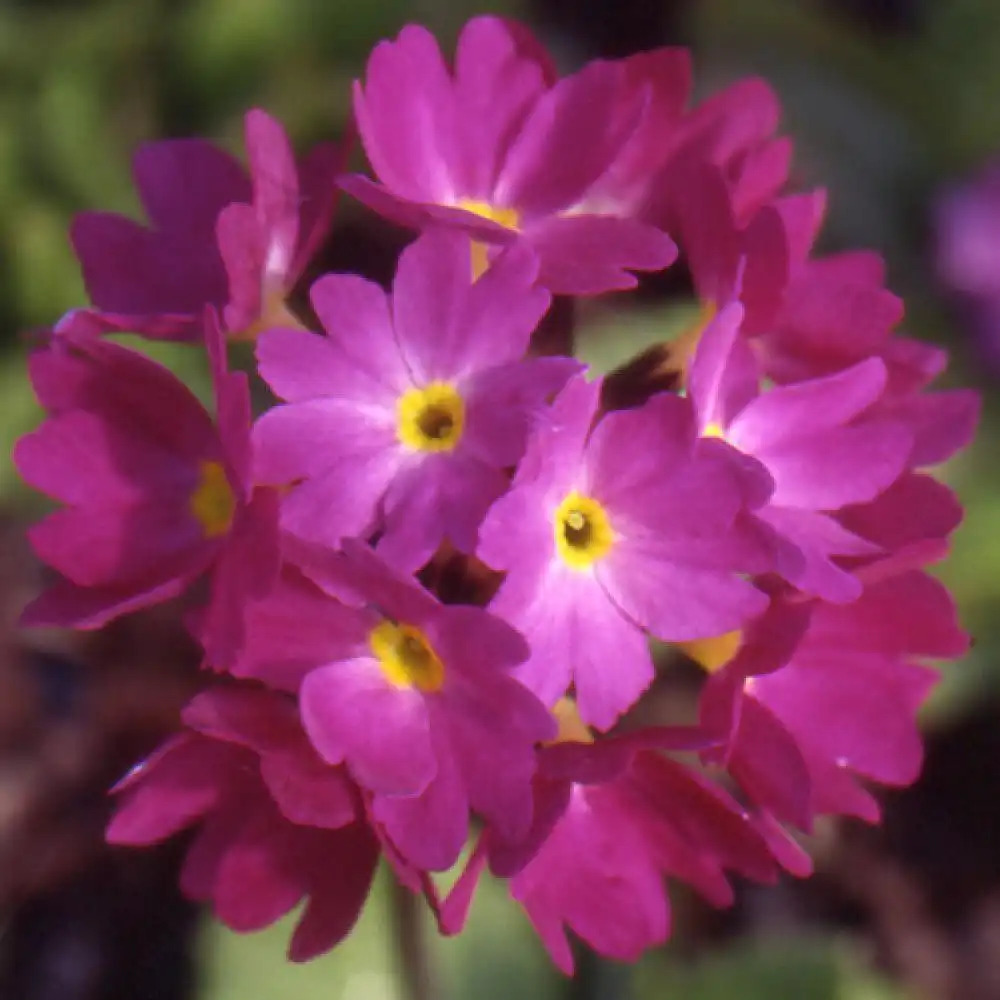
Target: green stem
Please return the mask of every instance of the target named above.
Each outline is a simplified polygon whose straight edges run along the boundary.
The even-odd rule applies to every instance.
[[[408,1000],[442,1000],[443,995],[436,980],[426,945],[422,917],[422,899],[392,878],[391,907],[404,996]]]

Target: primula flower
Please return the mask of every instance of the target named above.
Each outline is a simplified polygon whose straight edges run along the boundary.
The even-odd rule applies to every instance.
[[[691,639],[723,633],[763,610],[767,598],[736,572],[770,569],[770,556],[745,508],[762,504],[771,485],[721,442],[698,441],[690,401],[666,393],[655,396],[640,409],[609,413],[592,430],[601,386],[576,377],[555,402],[549,422],[537,431],[511,490],[492,507],[480,531],[479,558],[508,574],[490,609],[516,626],[531,643],[531,656],[517,674],[546,704],[553,705],[573,683],[583,719],[604,730],[648,687],[654,673],[644,630],[661,639]]]
[[[165,140],[142,145],[134,157],[133,173],[151,228],[110,212],[85,212],[74,218],[71,237],[95,311],[89,313],[89,322],[97,329],[136,331],[157,338],[200,340],[203,309],[209,304],[220,312],[229,331],[246,337],[267,326],[292,319],[283,303],[329,229],[335,198],[334,180],[344,157],[331,143],[318,146],[298,168],[282,125],[258,108],[246,114],[245,131],[250,176],[234,157],[200,139]]]
[[[777,571],[802,590],[836,601],[853,601],[861,592],[860,582],[832,561],[833,557],[870,555],[877,549],[845,529],[830,514],[845,506],[870,501],[900,477],[910,459],[914,436],[902,421],[871,410],[884,393],[887,377],[884,363],[873,357],[836,374],[760,392],[757,365],[749,344],[738,335],[744,311],[738,303],[729,303],[703,333],[691,367],[689,387],[701,434],[720,438],[763,464],[774,481],[774,493],[757,515],[774,529],[779,540]]]
[[[273,923],[306,899],[289,947],[289,958],[301,962],[331,949],[352,929],[367,896],[379,855],[378,839],[365,819],[360,795],[343,770],[322,762],[305,738],[292,699],[254,688],[216,688],[197,696],[182,713],[187,728],[131,773],[116,789],[123,798],[106,834],[113,844],[142,845],[158,842],[187,827],[200,823],[200,828],[188,851],[181,875],[181,888],[192,899],[211,902],[216,916],[235,931],[255,931]]]
[[[390,298],[376,285],[351,274],[322,277],[312,288],[313,304],[327,335],[274,329],[257,344],[261,376],[288,405],[275,407],[260,418],[255,429],[260,480],[273,483],[297,482],[283,503],[283,525],[292,534],[336,547],[342,538],[382,532],[378,550],[400,566],[414,571],[426,562],[446,537],[462,552],[473,551],[481,517],[507,486],[506,468],[518,463],[535,416],[579,365],[567,358],[523,359],[531,334],[549,305],[549,294],[534,285],[538,265],[523,247],[506,254],[476,282],[468,269],[469,240],[461,233],[432,232],[422,236],[402,254]]]
[[[571,76],[553,83],[539,46],[502,19],[478,16],[467,23],[459,37],[453,73],[446,66],[434,37],[420,26],[406,26],[395,41],[379,43],[369,59],[365,81],[355,87],[355,113],[362,142],[380,184],[358,175],[342,179],[342,187],[383,215],[414,228],[445,224],[461,227],[478,241],[494,247],[527,242],[541,258],[541,282],[555,293],[592,294],[636,284],[629,270],[658,270],[672,263],[677,251],[665,233],[635,219],[587,210],[583,202],[589,188],[610,168],[639,122],[646,95],[637,92],[621,106],[628,73],[622,63],[595,62]],[[485,249],[472,266],[485,267]]]
[[[372,815],[405,858],[419,868],[440,870],[453,864],[467,838],[470,807],[511,838],[523,833],[531,821],[531,778],[535,769],[535,744],[554,736],[554,722],[539,701],[509,674],[528,653],[525,642],[510,626],[479,608],[443,605],[410,579],[395,574],[362,544],[346,544],[344,556],[299,547],[296,559],[308,575],[334,593],[365,604],[350,607],[299,578],[287,577],[268,600],[258,603],[249,618],[246,650],[233,672],[281,688],[298,691],[304,726],[320,755],[331,764],[342,764],[370,798]]]
[[[573,957],[566,934],[567,927],[603,955],[621,961],[636,961],[645,949],[664,942],[669,932],[669,904],[664,888],[665,875],[687,881],[716,906],[730,905],[734,896],[724,873],[727,868],[760,881],[772,881],[777,869],[766,841],[733,799],[688,768],[647,747],[679,750],[696,748],[699,738],[681,730],[653,735],[642,732],[592,743],[577,719],[575,734],[541,752],[536,783],[536,813],[541,819],[526,842],[507,843],[488,830],[441,909],[442,930],[452,934],[461,929],[479,876],[488,861],[494,875],[508,878],[511,897],[520,902],[556,965],[567,974],[573,974]]]
[[[889,350],[893,341],[904,339],[891,336],[903,315],[903,302],[885,287],[885,267],[881,256],[870,252],[854,251],[804,261],[792,277],[787,288],[782,306],[770,329],[753,341],[765,375],[780,383],[794,382],[834,373]]]
[[[917,778],[923,753],[915,715],[938,675],[918,661],[928,657],[958,657],[967,649],[967,638],[957,626],[953,604],[942,584],[895,556],[864,570],[865,590],[855,602],[843,606],[817,601],[804,604],[786,596],[772,604],[767,624],[748,631],[729,663],[708,663],[715,671],[704,691],[702,709],[708,732],[730,733],[723,748],[706,753],[711,760],[725,765],[751,797],[782,820],[808,829],[817,813],[844,813],[877,822],[880,808],[870,792],[857,783],[855,775],[884,784],[905,786]]]
[[[118,615],[178,595],[205,571],[215,568],[211,600],[205,615],[203,637],[212,657],[231,655],[240,643],[244,602],[269,590],[278,568],[277,493],[269,489],[254,490],[251,474],[249,395],[245,374],[225,372],[225,346],[217,324],[209,314],[205,329],[214,382],[218,423],[170,371],[145,356],[105,340],[77,334],[72,322],[53,335],[48,346],[30,356],[29,367],[36,394],[50,415],[39,429],[19,440],[13,458],[24,480],[67,505],[28,530],[36,554],[67,578],[49,588],[25,610],[24,624],[94,628]]]

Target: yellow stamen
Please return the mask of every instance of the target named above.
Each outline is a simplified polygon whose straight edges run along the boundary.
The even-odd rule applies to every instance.
[[[520,214],[516,209],[494,206],[484,201],[472,199],[459,199],[457,207],[509,229],[516,230],[520,222]],[[475,240],[471,241],[471,258],[472,280],[476,280],[488,269],[490,244]]]
[[[207,538],[214,538],[226,533],[230,528],[236,508],[236,500],[223,467],[220,462],[205,460],[199,464],[199,481],[190,498],[190,510],[201,526]]]
[[[558,725],[558,731],[557,735],[550,745],[564,742],[593,743],[595,739],[590,729],[581,719],[576,702],[573,698],[567,696],[560,699],[552,709],[552,713]]]
[[[414,626],[396,624],[388,620],[384,620],[369,633],[369,645],[377,658],[386,677],[395,686],[401,688],[415,687],[426,694],[440,690],[444,681],[444,666],[422,631]]]
[[[725,439],[726,433],[725,431],[719,423],[713,421],[708,423],[702,432],[702,437]]]
[[[694,660],[709,673],[713,673],[719,670],[735,656],[742,642],[742,633],[739,629],[716,636],[685,642],[678,643],[679,648],[690,658]]]
[[[575,570],[588,570],[593,563],[607,555],[614,542],[614,533],[603,505],[593,498],[572,491],[562,502],[556,512],[554,520],[554,532],[557,551],[565,563]]]
[[[453,450],[461,438],[464,426],[465,408],[463,399],[451,384],[442,382],[433,382],[424,387],[410,389],[399,398],[397,411],[398,415],[397,436],[400,442],[418,451],[441,452]]]

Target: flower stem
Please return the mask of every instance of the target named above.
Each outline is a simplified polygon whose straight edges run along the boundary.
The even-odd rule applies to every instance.
[[[398,953],[404,997],[408,1000],[443,1000],[443,995],[431,964],[422,925],[421,898],[392,878],[391,887],[391,907],[394,926],[393,930]]]

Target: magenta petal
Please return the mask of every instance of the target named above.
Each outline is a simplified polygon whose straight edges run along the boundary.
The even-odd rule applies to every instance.
[[[468,837],[469,807],[466,791],[458,769],[454,752],[450,745],[439,745],[437,749],[438,771],[428,786],[417,796],[380,795],[375,798],[373,812],[405,859],[418,868],[434,871],[447,870],[455,863]]]
[[[227,203],[250,200],[250,187],[245,172],[233,156],[200,139],[172,139],[146,143],[138,148],[133,161],[133,171],[137,188],[149,218],[158,229],[212,233],[217,214]]]
[[[810,438],[816,433],[838,427],[859,414],[879,398],[886,384],[886,368],[879,359],[871,358],[843,372],[789,386],[777,387],[761,395],[747,406],[729,427],[729,437],[737,447],[757,455],[763,447],[775,448],[789,442]]]
[[[839,761],[876,780],[893,784],[907,784],[916,778],[922,758],[921,738],[914,719],[915,703],[927,691],[929,676],[923,668],[898,665],[879,657],[851,654],[846,663],[840,654],[798,656],[792,665],[756,680],[754,696],[774,712],[803,745],[818,750],[830,761]]]
[[[118,426],[85,409],[75,409],[49,418],[39,428],[19,439],[14,448],[12,457],[22,477],[34,487],[71,505],[92,505],[96,503],[124,507],[151,500],[173,498],[183,507],[197,483],[197,464],[186,457],[173,454],[125,427]]]
[[[498,467],[516,466],[523,454],[530,434],[546,416],[548,401],[564,387],[568,379],[582,370],[581,364],[573,359],[560,357],[545,357],[525,360],[483,370],[466,380],[463,385],[467,422],[461,446],[482,461]]]
[[[303,962],[326,952],[346,937],[356,922],[369,892],[379,856],[378,844],[367,825],[359,823],[313,841],[314,848],[302,862],[309,867],[311,875],[308,901],[290,942],[289,959],[295,962]]]
[[[361,655],[368,651],[368,634],[377,622],[374,614],[347,607],[334,600],[288,568],[267,598],[250,606],[246,622],[246,638],[241,655],[229,671],[238,677],[254,678],[277,690],[297,692],[305,676],[318,665]]]
[[[945,538],[960,524],[963,514],[961,505],[948,487],[926,475],[909,473],[903,475],[874,501],[865,505],[845,508],[839,512],[838,519],[851,531],[870,539],[887,550],[892,551],[914,541],[929,538]]]
[[[294,155],[286,133],[280,123],[260,109],[252,109],[245,115],[245,139],[253,187],[253,205],[262,234],[265,256],[262,262],[265,282],[271,281],[280,289],[291,268],[298,238],[300,193]]]
[[[602,566],[598,573],[599,579],[618,606],[636,622],[648,628],[652,634],[664,640],[683,641],[714,636],[738,628],[765,610],[768,603],[767,597],[751,584],[735,575],[700,568],[696,565],[679,565],[660,553],[622,542],[615,547],[608,559],[606,571]]]
[[[677,257],[677,247],[665,233],[653,227],[631,219],[596,215],[570,215],[546,218],[524,234],[541,261],[540,283],[554,293],[576,295],[595,295],[608,291],[634,288],[637,282],[631,271],[657,271],[668,267]]]
[[[783,540],[790,542],[795,551],[791,553],[778,549],[777,571],[802,591],[813,594],[835,603],[848,603],[859,597],[863,586],[856,577],[830,560],[834,556],[859,556],[876,554],[879,550],[863,539],[845,530],[828,515],[813,511],[774,506],[767,509],[761,515],[762,519],[776,529]]]
[[[217,806],[224,792],[224,776],[230,768],[243,766],[245,755],[239,749],[215,742],[190,733],[185,733],[173,738],[149,760],[137,766],[127,780],[129,787],[106,832],[107,841],[118,844],[148,844],[162,840],[205,815]]]
[[[397,475],[386,491],[383,504],[385,527],[378,546],[378,552],[394,565],[412,572],[427,563],[446,536],[460,552],[471,553],[476,549],[478,527],[493,501],[504,492],[508,481],[500,470],[457,453],[449,456],[429,456],[417,465]]]
[[[972,390],[955,390],[948,392],[920,394],[905,399],[891,408],[892,416],[904,422],[914,435],[914,449],[910,461],[911,467],[923,467],[944,462],[961,448],[969,444],[972,439],[980,411],[980,395]]]
[[[381,465],[380,452],[391,448],[396,438],[390,414],[361,408],[347,401],[330,398],[322,398],[274,407],[258,418],[253,430],[256,463],[254,477],[259,482],[277,485],[320,476],[341,461],[356,462],[361,469],[369,460]]]
[[[302,898],[306,889],[306,880],[297,865],[298,831],[280,819],[273,806],[266,808],[264,799],[261,806],[250,813],[229,840],[219,861],[212,891],[213,908],[218,919],[237,932],[254,931],[268,926],[291,910]]]
[[[22,627],[53,627],[87,629],[99,628],[118,616],[160,603],[178,596],[192,581],[182,577],[164,581],[150,581],[142,587],[115,586],[98,588],[81,587],[67,580],[58,580],[27,605],[22,614],[19,623]]]
[[[400,349],[417,384],[450,379],[460,374],[451,366],[456,357],[455,345],[460,344],[467,333],[462,313],[471,285],[471,243],[464,233],[440,229],[426,232],[404,250],[400,257],[393,285],[392,312]]]
[[[561,79],[536,103],[507,156],[496,184],[496,199],[499,204],[514,205],[530,216],[547,216],[574,205],[606,170],[635,120],[619,113],[618,102],[622,80],[621,63],[593,62],[574,75]]]
[[[443,376],[461,376],[468,372],[493,368],[508,362],[520,361],[528,347],[531,336],[549,307],[551,297],[545,289],[536,284],[539,263],[529,247],[522,240],[494,258],[486,272],[467,288],[456,315],[451,317],[451,325],[437,331],[436,363]]]
[[[63,508],[29,529],[28,536],[37,555],[76,583],[87,586],[110,587],[133,585],[140,590],[153,583],[174,577],[194,578],[208,565],[217,550],[217,545],[204,539],[193,517],[183,508],[150,505],[123,509]]]
[[[635,961],[644,949],[666,938],[669,927],[669,912],[661,876],[650,855],[639,828],[610,795],[578,788],[567,810],[536,857],[510,883],[511,896],[521,902],[555,963],[569,975],[574,965],[563,926],[564,922],[599,952],[620,961]]]
[[[470,197],[485,198],[492,192],[499,168],[531,108],[546,90],[546,58],[542,52],[529,55],[522,49],[519,25],[497,17],[473,17],[463,28],[456,47],[454,95],[462,131],[460,168],[456,172],[460,180],[462,193]]]
[[[348,405],[390,409],[394,401],[393,390],[382,382],[389,372],[375,376],[349,358],[335,340],[309,332],[289,329],[270,329],[258,338],[256,352],[260,375],[279,398],[295,404],[330,400],[332,409],[344,409]],[[373,328],[369,344],[371,351],[377,351],[377,337]]]
[[[331,764],[345,762],[358,783],[378,793],[410,796],[422,793],[437,773],[438,765],[432,746],[428,711],[420,692],[392,687],[374,660],[360,658],[326,666],[310,672],[303,681],[300,696],[303,725],[320,754]]]
[[[262,234],[252,205],[238,203],[229,205],[220,212],[216,226],[216,243],[227,274],[229,294],[222,314],[227,330],[244,332],[261,316],[263,305],[262,275],[266,250],[262,243]]]
[[[284,816],[292,822],[305,826],[334,829],[344,827],[353,822],[357,812],[354,793],[342,769],[334,769],[318,759],[312,760],[302,752],[293,757],[289,755],[267,755],[260,758],[261,775],[270,794]]]
[[[223,305],[227,297],[226,275],[211,232],[201,235],[174,232],[158,233],[120,216],[97,212],[87,212],[76,215],[69,234],[82,265],[84,280],[92,303],[100,309],[126,314],[169,313],[199,314],[206,304]]]
[[[727,762],[730,770],[753,801],[774,813],[777,818],[807,831],[812,827],[811,786],[809,771],[795,740],[773,715],[751,697],[743,696],[738,732],[735,737],[735,747],[730,750]]]
[[[538,626],[526,632],[533,647],[530,665],[520,669],[517,675],[523,679],[545,668],[545,652],[558,642],[564,647],[561,657],[568,657],[572,669],[578,707],[583,720],[601,730],[609,729],[619,715],[634,703],[653,680],[653,667],[645,637],[638,625],[623,614],[594,579],[587,575],[566,571],[555,583],[560,592],[558,598],[539,603],[548,606],[543,613],[554,616],[554,605],[564,603],[560,613],[569,619],[558,633],[558,619],[546,628],[547,636],[540,649],[535,646],[541,630]],[[556,659],[547,666],[556,679],[563,674]]]
[[[353,379],[364,377],[364,383],[371,381],[383,387],[388,399],[392,393],[403,391],[412,384],[412,376],[406,366],[393,324],[389,300],[379,285],[352,274],[328,274],[317,280],[309,290],[312,304],[331,342],[338,346],[345,359],[350,359]],[[364,398],[368,393],[350,389],[348,383],[343,386],[351,398]],[[320,390],[316,395],[330,395],[330,391]]]
[[[369,56],[364,86],[355,84],[354,109],[359,131],[368,158],[376,174],[389,188],[414,201],[447,202],[455,189],[452,167],[458,147],[458,132],[452,83],[435,39],[425,28],[414,25],[404,27],[395,41],[380,42]]]
[[[911,450],[912,436],[900,422],[873,420],[814,434],[798,441],[761,445],[755,454],[773,476],[776,484],[772,500],[773,505],[816,510],[835,510],[844,505],[871,500],[893,483],[904,470]]]

